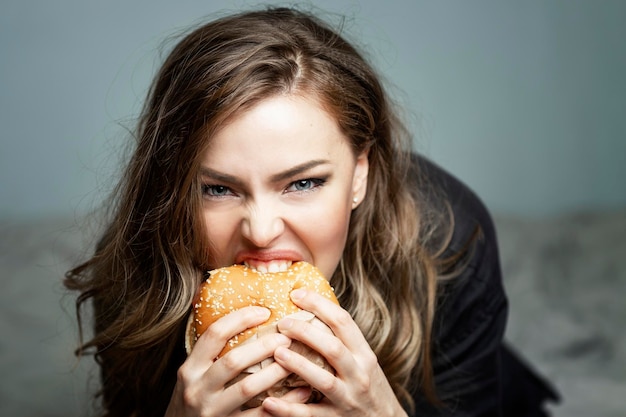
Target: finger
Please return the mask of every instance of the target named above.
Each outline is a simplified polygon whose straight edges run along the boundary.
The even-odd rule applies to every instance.
[[[207,379],[214,379],[216,375],[222,375],[219,380],[223,380],[226,377],[229,381],[236,377],[243,371],[251,366],[259,363],[268,358],[272,358],[273,354],[277,347],[282,346],[288,347],[291,343],[291,339],[284,335],[279,333],[274,333],[263,336],[257,339],[248,341],[231,350],[215,362],[206,376]]]
[[[332,415],[329,411],[329,406],[325,404],[308,404],[296,403],[285,401],[285,397],[279,398],[268,397],[263,402],[261,407],[274,417],[314,416]]]
[[[345,388],[343,382],[332,373],[312,362],[303,356],[289,349],[282,347],[278,347],[273,355],[277,363],[286,369],[298,375],[311,386],[317,389],[326,397],[334,402],[340,401],[345,395]]]
[[[262,308],[245,308],[234,312],[218,320],[205,331],[194,345],[193,349],[179,370],[179,377],[183,379],[189,383],[190,381],[202,379],[204,374],[211,368],[215,359],[222,350],[229,339],[247,328],[260,324],[268,318],[269,310]],[[233,377],[228,375],[223,375],[220,379],[219,375],[211,380],[211,384],[208,387],[212,389],[218,389],[228,382]]]
[[[291,292],[291,297],[295,304],[305,310],[309,311],[326,324],[333,332],[345,345],[349,350],[355,354],[367,355],[371,349],[367,341],[363,335],[360,329],[347,311],[324,297],[314,292],[301,289],[299,289]]]
[[[260,394],[265,392],[288,376],[291,372],[280,366],[278,363],[275,362],[257,372],[249,374],[242,374],[240,379],[239,379],[224,390],[224,394],[220,399],[220,405],[224,405],[227,408],[239,408],[248,401]]]
[[[298,388],[294,388],[281,397],[279,399],[283,402],[289,403],[304,404],[308,401],[312,394],[311,388],[306,387],[302,387]],[[261,406],[256,409],[261,410],[261,416],[274,416],[268,412],[269,411]],[[295,414],[289,414],[288,411],[286,415],[292,416]],[[264,401],[268,401],[268,398],[274,398],[272,397],[267,397]]]
[[[335,371],[335,375],[329,376],[320,372],[321,368],[312,362],[290,350],[277,349],[274,356],[280,364],[296,373],[334,402],[343,402],[345,387],[343,381],[351,381],[361,386],[366,386],[369,380],[368,376],[378,365],[376,357],[366,343],[362,350],[366,352],[362,356],[353,354],[339,338],[312,324],[301,320],[285,319],[278,322],[278,329],[287,336],[305,344],[325,357]]]
[[[220,406],[238,408],[256,395],[267,390],[279,381],[287,377],[290,372],[274,363],[264,368],[260,368],[254,373],[241,373],[250,367],[268,358],[272,358],[273,353],[278,346],[289,346],[292,340],[281,334],[276,333],[267,335],[255,340],[247,342],[230,351],[211,366],[204,376],[206,386],[217,389],[229,385],[224,391],[224,395],[220,400]]]
[[[291,390],[286,394],[279,398],[283,401],[304,404],[310,399],[312,395],[312,391],[310,387],[301,387],[299,388],[295,388]]]
[[[196,342],[192,351],[188,358],[192,363],[197,361],[203,363],[208,360],[212,360],[218,356],[228,341],[233,337],[249,328],[253,327],[262,323],[269,318],[270,312],[268,309],[260,307],[246,307],[226,315],[215,322],[202,334]]]

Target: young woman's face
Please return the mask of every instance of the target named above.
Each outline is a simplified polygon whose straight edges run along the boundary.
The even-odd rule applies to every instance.
[[[335,120],[315,100],[296,95],[274,97],[263,101],[241,114],[216,133],[201,160],[201,178],[203,194],[203,211],[208,238],[211,244],[210,265],[215,268],[242,262],[262,271],[284,270],[292,262],[303,260],[316,265],[329,280],[339,263],[346,241],[351,211],[365,196],[368,167],[367,154],[354,155],[348,140],[340,131]]]

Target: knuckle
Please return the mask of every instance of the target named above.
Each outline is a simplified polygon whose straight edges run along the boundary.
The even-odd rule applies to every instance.
[[[344,353],[345,349],[344,345],[337,339],[333,339],[332,342],[328,343],[325,349],[325,353],[328,359],[332,360],[339,360],[343,353]]]
[[[175,389],[178,394],[183,406],[186,408],[193,409],[198,405],[200,400],[198,386],[193,376],[194,375],[190,366],[185,363],[177,370],[177,383]]]
[[[362,373],[357,377],[355,379],[355,386],[359,395],[363,395],[370,391],[371,387],[371,380],[368,373]]]
[[[330,396],[338,390],[338,379],[332,375],[328,375],[328,377],[323,378],[320,380],[318,388],[328,396]]]
[[[238,369],[239,363],[238,355],[237,355],[235,351],[230,351],[219,360],[223,363],[222,364],[226,370],[231,371]]]
[[[348,414],[352,415],[357,414],[360,409],[362,411],[361,405],[363,401],[358,398],[358,396],[350,395],[343,398],[343,405],[342,403],[343,408]]]
[[[350,314],[345,310],[341,310],[341,312],[336,315],[335,318],[335,322],[337,326],[341,327],[349,325],[353,320]]]
[[[277,347],[281,345],[289,345],[289,339],[285,336],[279,333],[275,333],[261,338],[262,344],[265,350],[265,351],[269,352],[273,351]]]
[[[182,383],[186,383],[191,379],[190,372],[190,367],[187,362],[186,362],[181,365],[177,371],[177,380],[181,382]]]
[[[366,369],[371,371],[375,370],[378,366],[378,359],[376,355],[370,350],[364,355],[363,361],[365,368]]]
[[[253,383],[253,379],[251,378],[245,377],[237,383],[238,390],[242,397],[247,398],[251,398],[258,393],[258,389],[256,387]]]
[[[182,391],[182,399],[183,405],[187,408],[193,408],[196,404],[197,400],[197,391],[194,389],[190,387],[185,387]]]
[[[210,340],[222,340],[226,341],[228,338],[228,336],[224,330],[222,330],[220,326],[211,325],[213,326],[209,326],[203,335],[206,338]]]

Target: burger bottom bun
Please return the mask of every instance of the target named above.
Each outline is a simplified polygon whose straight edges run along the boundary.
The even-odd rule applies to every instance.
[[[266,391],[259,394],[247,401],[242,408],[243,410],[253,408],[260,406],[264,399],[268,397],[282,397],[290,391],[296,388],[305,387],[310,387],[308,383],[302,379],[299,375],[292,373]],[[292,351],[299,354],[320,367],[334,374],[334,370],[322,355],[305,344],[294,339],[289,348]],[[303,310],[284,317],[288,318],[306,321],[325,332],[331,334],[332,332],[330,328],[313,314]],[[237,377],[229,382],[228,386],[235,384],[250,374],[256,373],[273,363],[274,359],[271,357],[247,368]],[[277,324],[273,323],[267,325],[259,326],[255,335],[236,346],[239,347],[251,343],[258,338],[269,334],[278,333]],[[193,323],[191,316],[187,326],[185,345],[188,353],[190,352],[195,340],[195,335],[192,327]],[[307,402],[311,403],[321,401],[323,395],[318,391],[312,388],[311,395]]]

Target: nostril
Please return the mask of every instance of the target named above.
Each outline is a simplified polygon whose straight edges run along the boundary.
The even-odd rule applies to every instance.
[[[281,217],[276,214],[276,210],[266,210],[262,211],[258,210],[251,211],[250,215],[242,222],[242,233],[244,237],[257,247],[267,247],[278,237],[284,232],[284,223]]]

